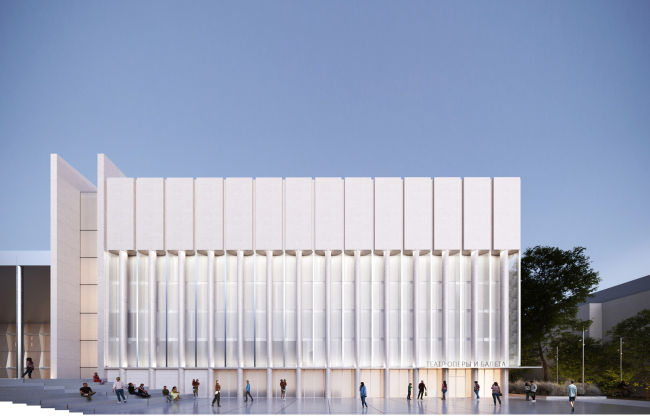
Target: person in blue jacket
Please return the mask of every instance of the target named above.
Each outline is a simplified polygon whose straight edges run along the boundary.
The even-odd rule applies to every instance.
[[[364,382],[361,382],[360,389],[360,396],[362,403],[362,409],[365,405],[366,408],[368,408],[368,406],[365,400],[365,399],[367,396],[367,391]]]
[[[249,400],[248,399],[248,396],[250,396],[251,400],[251,402],[253,402],[253,398],[250,392],[250,384],[248,380],[246,382],[246,388],[245,401]]]

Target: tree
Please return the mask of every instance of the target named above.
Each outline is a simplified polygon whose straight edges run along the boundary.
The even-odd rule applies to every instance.
[[[620,322],[610,330],[608,332],[614,343],[618,343],[622,336],[624,344],[623,351],[623,358],[628,360],[631,364],[636,366],[640,371],[641,383],[645,390],[645,399],[648,400],[650,396],[650,314],[650,310],[646,309],[639,312],[635,315]]]
[[[556,355],[556,347],[559,354],[559,373],[562,378],[574,380],[578,383],[582,378],[582,334],[578,335],[573,332],[564,332],[557,336],[549,343],[550,355]],[[584,349],[585,369],[585,379],[586,383],[593,382],[601,383],[602,367],[606,365],[607,354],[601,340],[586,336]],[[554,356],[552,363],[549,363],[551,373],[552,375],[557,367]]]
[[[585,248],[579,247],[565,251],[555,247],[536,246],[525,250],[521,263],[522,354],[536,354],[542,364],[544,380],[548,382],[549,372],[545,354],[549,349],[548,344],[566,331],[581,331],[588,328],[592,321],[576,321],[578,305],[592,295],[600,281],[599,274],[590,267],[590,259],[584,254]]]

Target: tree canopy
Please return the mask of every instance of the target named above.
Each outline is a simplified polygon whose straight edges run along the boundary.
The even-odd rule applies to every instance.
[[[614,343],[617,343],[622,337],[623,341],[623,359],[640,369],[642,386],[646,389],[646,400],[649,397],[650,377],[650,310],[646,309],[639,312],[635,315],[620,322],[610,330],[608,332]]]
[[[600,281],[599,274],[591,268],[589,257],[585,255],[583,247],[576,247],[571,250],[562,250],[556,247],[537,246],[525,250],[521,262],[522,355],[530,357],[536,356],[542,363],[544,378],[547,382],[549,375],[548,366],[545,356],[551,342],[558,339],[565,331],[581,331],[589,327],[592,321],[580,321],[576,319],[579,304],[585,302],[595,291]]]

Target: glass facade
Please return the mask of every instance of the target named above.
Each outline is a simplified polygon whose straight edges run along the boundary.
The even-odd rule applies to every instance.
[[[442,300],[448,299],[448,361],[471,361],[472,329],[471,293],[472,255],[449,254],[449,281],[448,296],[442,296],[442,256],[430,252],[419,256],[417,287],[414,286],[413,256],[400,253],[390,256],[389,319],[390,360],[385,359],[384,294],[384,256],[371,253],[359,256],[360,293],[358,310],[360,333],[358,368],[384,368],[430,367],[442,359]],[[252,368],[267,367],[266,318],[272,318],[272,368],[293,368],[297,367],[296,346],[296,317],[301,316],[302,368],[326,368],[325,331],[325,256],[312,253],[301,258],[301,314],[296,314],[296,255],[283,254],[272,256],[272,283],[267,280],[267,255],[256,254],[243,256],[243,365]],[[237,256],[229,254],[214,257],[214,296],[208,296],[208,256],[198,252],[185,257],[184,284],[179,284],[178,255],[169,252],[156,260],[157,328],[156,367],[177,367],[179,338],[179,287],[185,288],[185,354],[184,367],[208,367],[208,299],[214,299],[214,367],[237,367],[238,330]],[[338,369],[356,368],[355,341],[355,256],[341,253],[331,257],[331,310],[330,367]],[[477,257],[477,361],[500,361],[500,256],[485,252]],[[148,367],[149,310],[149,256],[138,252],[127,260],[128,325],[127,362],[129,367]],[[109,298],[107,366],[116,368],[119,358],[118,333],[118,284],[119,256],[109,253]],[[518,366],[519,253],[508,255],[509,280],[509,364]],[[414,342],[414,295],[417,300],[417,343]],[[272,292],[272,308],[266,308],[266,291]],[[418,345],[419,361],[414,360],[414,345]]]

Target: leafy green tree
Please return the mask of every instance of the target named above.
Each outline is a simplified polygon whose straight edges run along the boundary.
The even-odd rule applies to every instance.
[[[582,334],[576,334],[572,332],[564,332],[553,339],[549,344],[550,352],[547,356],[551,356],[555,356],[557,351],[559,363],[559,371],[560,377],[578,382],[582,381]],[[606,365],[607,354],[604,350],[604,346],[601,340],[587,337],[585,339],[584,357],[585,379],[585,383],[596,382],[600,384],[601,380],[602,367]],[[552,376],[558,366],[554,357],[552,361],[548,366]]]
[[[522,354],[530,356],[534,353],[542,364],[544,380],[549,381],[549,370],[545,354],[550,350],[549,343],[567,331],[581,331],[588,328],[592,321],[576,321],[578,305],[592,295],[600,281],[599,274],[590,267],[590,258],[584,254],[585,248],[578,247],[565,251],[555,247],[536,246],[525,250],[521,263]]]
[[[614,343],[618,343],[621,337],[623,338],[623,359],[628,361],[638,369],[641,386],[645,387],[645,397],[648,401],[650,394],[650,310],[646,309],[639,312],[635,315],[620,322],[609,331],[608,334]]]

